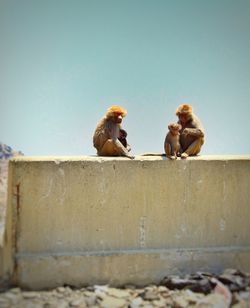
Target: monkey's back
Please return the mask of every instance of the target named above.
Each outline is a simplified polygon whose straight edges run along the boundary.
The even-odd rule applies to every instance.
[[[98,123],[93,136],[93,144],[97,151],[100,151],[105,143],[108,139],[118,138],[119,132],[119,125],[113,122],[112,119],[105,117]]]

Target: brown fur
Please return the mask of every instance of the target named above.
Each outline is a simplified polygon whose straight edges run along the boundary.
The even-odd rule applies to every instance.
[[[120,142],[118,138],[120,134],[121,125],[122,119],[126,116],[127,112],[125,109],[119,106],[115,105],[110,107],[107,111],[106,115],[101,119],[96,128],[93,137],[93,144],[96,149],[99,156],[125,156],[133,159],[133,156],[129,154],[128,149]]]
[[[127,142],[127,132],[123,129],[120,128],[119,135],[118,140],[119,138],[119,140],[128,151],[132,150],[131,149],[130,145]]]
[[[180,140],[180,135],[179,131],[181,130],[181,125],[177,123],[172,123],[168,125],[169,132],[167,134],[165,139],[164,146],[165,152],[167,157],[171,159],[177,159],[177,155],[179,154],[180,149],[180,145],[179,138]]]
[[[179,106],[176,111],[176,115],[178,116],[179,120],[178,122],[182,127],[180,131],[180,142],[181,148],[180,150],[182,159],[188,156],[195,156],[200,152],[201,148],[205,141],[204,133],[204,129],[198,117],[194,114],[193,109],[191,105],[184,104]]]

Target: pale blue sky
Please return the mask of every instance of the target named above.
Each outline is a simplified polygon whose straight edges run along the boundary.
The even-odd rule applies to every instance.
[[[250,0],[175,0],[21,0],[0,0],[0,141],[22,151],[27,155],[95,155],[95,150],[92,145],[92,135],[97,123],[111,104],[120,104],[128,110],[128,114],[123,123],[123,127],[128,131],[128,140],[135,155],[144,152],[163,152],[163,145],[168,123],[176,121],[175,110],[181,103],[190,103],[202,121],[206,131],[206,141],[201,154],[250,154],[249,127],[250,103]]]

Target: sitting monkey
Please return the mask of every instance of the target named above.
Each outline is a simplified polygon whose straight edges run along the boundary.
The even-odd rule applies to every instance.
[[[127,148],[123,145],[119,139],[121,127],[122,119],[126,116],[127,112],[124,108],[114,105],[108,109],[106,114],[97,125],[93,137],[93,144],[96,149],[99,156],[125,156],[131,159],[135,158],[129,152]]]
[[[165,139],[164,146],[165,152],[167,157],[171,159],[177,159],[177,155],[179,155],[180,147],[180,135],[179,131],[181,130],[181,125],[177,123],[172,123],[168,125],[169,132],[167,134]]]
[[[185,158],[189,156],[193,156],[197,155],[200,151],[205,139],[204,136],[204,130],[200,120],[194,113],[191,105],[184,104],[177,107],[176,114],[179,120],[178,122],[182,127],[180,131],[180,143],[181,147],[180,151],[181,155],[181,158]]]

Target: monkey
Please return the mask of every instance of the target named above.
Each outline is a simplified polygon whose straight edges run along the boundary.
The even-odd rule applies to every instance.
[[[131,151],[131,147],[130,146],[127,142],[127,132],[123,129],[120,128],[119,135],[118,140],[119,138],[119,140],[128,151]]]
[[[189,156],[196,156],[201,150],[201,148],[205,141],[205,136],[204,129],[198,117],[194,114],[192,106],[187,104],[182,104],[176,109],[176,114],[178,118],[178,122],[181,126],[180,135],[180,147],[181,145],[180,152],[181,158],[186,158]]]
[[[171,159],[177,159],[177,155],[179,155],[180,148],[180,144],[179,139],[180,141],[180,135],[179,131],[181,130],[181,125],[177,123],[170,123],[168,126],[169,131],[166,136],[165,140],[164,145],[165,152],[167,157]]]
[[[128,150],[121,142],[118,138],[119,138],[122,120],[126,116],[127,112],[122,106],[113,105],[108,109],[106,114],[100,121],[97,125],[93,137],[93,145],[97,151],[97,155],[102,156],[124,156],[132,159],[135,157],[130,154]]]

